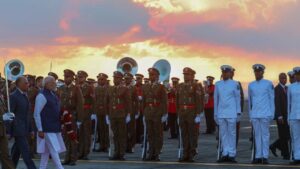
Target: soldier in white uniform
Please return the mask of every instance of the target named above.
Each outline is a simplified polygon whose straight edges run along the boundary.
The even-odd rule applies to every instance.
[[[295,67],[293,70],[295,74],[294,73],[295,82],[292,84],[288,86],[288,119],[290,127],[292,148],[293,162],[292,160],[291,164],[294,165],[300,164],[300,129],[300,80],[300,67]]]
[[[231,162],[236,163],[235,156],[236,158],[236,124],[239,120],[241,115],[240,98],[241,100],[240,92],[240,88],[239,83],[231,79],[231,73],[234,69],[228,65],[223,65],[221,68],[222,72],[223,80],[217,82],[215,86],[214,99],[214,117],[216,122],[219,126],[220,137],[221,141],[222,153],[222,158],[219,159],[218,162]]]
[[[253,68],[256,80],[250,83],[248,87],[248,96],[250,121],[252,123],[255,141],[255,156],[252,162],[253,164],[257,164],[261,163],[264,164],[268,164],[269,150],[269,142],[270,136],[269,127],[270,123],[274,118],[275,111],[274,94],[274,88],[272,82],[264,79],[263,78],[265,66],[260,64],[254,64]]]

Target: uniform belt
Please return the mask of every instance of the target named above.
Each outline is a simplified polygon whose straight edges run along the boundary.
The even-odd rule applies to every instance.
[[[153,102],[151,103],[146,103],[146,106],[153,107],[159,107],[160,105],[160,103],[156,102],[155,103]]]
[[[92,107],[92,105],[88,104],[84,104],[84,109],[86,110],[87,109],[91,109]]]
[[[195,109],[196,105],[194,104],[184,104],[179,106],[181,107],[179,108],[186,109]]]
[[[119,105],[114,105],[113,104],[112,109],[117,110],[124,109],[125,108],[124,104],[117,104]]]

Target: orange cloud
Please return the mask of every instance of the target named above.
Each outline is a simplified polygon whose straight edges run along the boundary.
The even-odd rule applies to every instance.
[[[79,43],[80,39],[78,37],[66,36],[62,36],[64,37],[59,37],[54,39],[54,41],[62,44],[72,44]]]

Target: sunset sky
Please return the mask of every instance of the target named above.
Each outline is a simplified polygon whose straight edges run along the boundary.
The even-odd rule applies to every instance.
[[[50,69],[50,62],[53,61],[53,70],[61,76],[63,69],[68,68],[75,71],[83,69],[89,73],[90,77],[95,78],[98,73],[103,72],[111,75],[116,68],[117,62],[123,57],[128,56],[134,58],[139,66],[139,73],[147,74],[146,70],[153,65],[156,60],[163,58],[170,62],[172,67],[171,76],[177,76],[182,79],[182,69],[187,66],[197,70],[196,78],[203,80],[208,74],[220,78],[220,71],[219,67],[223,64],[229,64],[236,68],[236,78],[244,83],[254,80],[251,66],[255,63],[261,63],[266,65],[266,78],[276,82],[277,76],[280,72],[287,72],[296,66],[300,66],[300,0],[50,0],[46,1],[36,0],[17,1],[13,0],[1,0],[0,11],[0,45],[1,67],[4,67],[4,60],[19,58],[25,65],[26,73],[40,75],[45,75]]]

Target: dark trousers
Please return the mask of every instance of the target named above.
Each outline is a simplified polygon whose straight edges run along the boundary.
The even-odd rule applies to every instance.
[[[12,157],[13,163],[17,166],[20,156],[21,155],[28,169],[36,169],[36,167],[31,157],[30,150],[28,142],[28,137],[26,136],[16,136],[15,138],[15,142],[13,146],[11,152],[12,150]]]
[[[206,133],[211,133],[215,132],[216,128],[216,125],[214,119],[214,109],[212,108],[206,108],[205,111],[206,124],[207,130],[206,128]]]
[[[281,155],[284,157],[288,157],[289,155],[289,148],[288,143],[290,138],[289,125],[287,124],[287,120],[284,120],[284,124],[280,124],[277,120],[277,124],[279,139],[278,139],[270,146],[277,148],[275,149],[279,149],[281,151]]]
[[[168,124],[170,131],[171,138],[177,138],[178,136],[178,127],[177,118],[177,114],[175,113],[169,113],[168,116],[169,116],[168,119]]]
[[[136,121],[136,143],[141,143],[142,141],[143,134],[144,132],[143,117],[141,114],[138,119]]]
[[[8,149],[8,141],[6,137],[7,136],[0,136],[0,162],[3,169],[15,169],[15,167],[12,161],[9,156]]]

